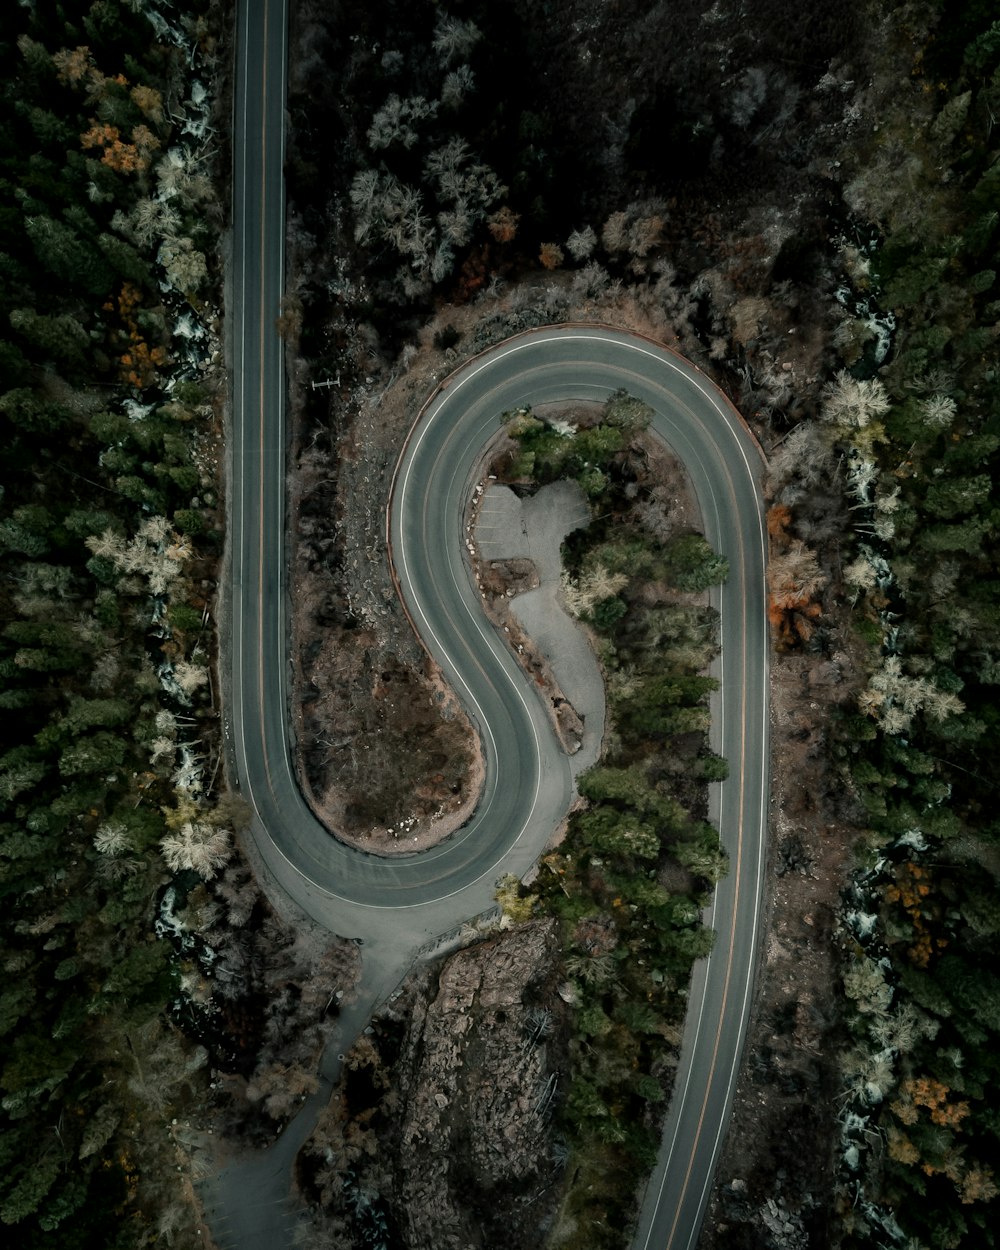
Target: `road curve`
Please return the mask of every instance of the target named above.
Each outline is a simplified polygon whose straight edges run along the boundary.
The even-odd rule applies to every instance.
[[[757,445],[723,394],[690,363],[648,340],[607,328],[574,326],[535,331],[498,345],[448,378],[425,409],[401,459],[392,500],[391,530],[400,585],[418,630],[485,731],[489,779],[487,800],[520,784],[525,805],[537,780],[523,754],[528,733],[510,735],[521,703],[526,715],[534,702],[522,695],[523,680],[507,649],[479,610],[479,594],[462,554],[462,517],[482,447],[498,431],[501,413],[521,405],[572,399],[603,399],[620,385],[654,408],[653,429],[685,463],[700,504],[706,537],[731,562],[728,583],[711,594],[720,616],[722,651],[715,670],[721,684],[712,704],[712,747],[730,761],[730,777],[710,790],[710,815],[718,825],[732,865],[704,918],[718,932],[714,953],[695,968],[675,1093],[666,1124],[663,1155],[647,1188],[636,1246],[646,1250],[685,1250],[696,1242],[729,1110],[748,1018],[758,931],[765,849],[768,776],[768,636],[764,609],[765,529],[759,479],[764,468]],[[494,708],[502,706],[502,738],[492,733]]]
[[[689,363],[648,341],[600,327],[552,328],[504,343],[448,378],[427,406],[399,464],[389,517],[400,586],[412,618],[481,730],[487,763],[485,792],[473,820],[450,841],[422,855],[386,860],[358,853],[333,839],[311,814],[295,783],[289,739],[283,350],[276,326],[283,284],[283,157],[287,0],[241,0],[237,16],[237,64],[234,100],[234,209],[229,293],[233,402],[229,525],[231,674],[226,730],[237,784],[253,806],[255,847],[274,881],[308,913],[330,927],[401,953],[489,905],[497,874],[528,869],[572,793],[569,772],[538,701],[509,652],[479,610],[478,594],[462,554],[464,504],[480,452],[506,408],[558,399],[599,398],[621,385],[653,406],[655,428],[685,463],[701,503],[707,538],[730,559],[731,578],[712,598],[722,620],[721,689],[713,701],[713,746],[730,760],[730,779],[712,789],[712,810],[733,863],[707,917],[719,933],[714,954],[695,969],[676,1096],[668,1117],[663,1160],[648,1189],[638,1244],[645,1249],[694,1245],[725,1124],[747,1019],[757,930],[766,820],[767,738],[767,640],[763,604],[765,550],[757,450],[743,423],[718,390]]]

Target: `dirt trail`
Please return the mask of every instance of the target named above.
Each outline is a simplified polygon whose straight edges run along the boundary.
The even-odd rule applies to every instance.
[[[220,1145],[217,1170],[198,1187],[205,1217],[218,1250],[269,1250],[293,1244],[294,1230],[305,1212],[293,1192],[294,1166],[299,1151],[313,1130],[340,1077],[343,1058],[370,1021],[374,1013],[404,979],[412,953],[407,946],[401,958],[382,948],[366,954],[356,1000],[342,1010],[336,1029],[323,1053],[319,1070],[319,1085],[315,1093],[305,1099],[300,1111],[271,1145],[261,1151],[244,1150],[226,1157]]]

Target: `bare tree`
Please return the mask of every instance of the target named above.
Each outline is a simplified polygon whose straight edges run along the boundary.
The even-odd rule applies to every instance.
[[[579,617],[587,615],[599,603],[618,594],[628,583],[628,576],[623,573],[611,574],[606,567],[600,564],[596,564],[581,575],[579,581],[575,581],[564,572],[561,581],[562,594],[567,606],[572,614]]]
[[[475,77],[469,65],[461,65],[456,69],[448,72],[443,82],[441,90],[441,104],[447,108],[457,109],[464,103],[467,96],[475,89]]]
[[[910,728],[914,716],[920,711],[940,722],[964,711],[964,705],[957,695],[943,690],[926,676],[905,674],[900,656],[891,655],[884,658],[882,666],[871,676],[868,687],[859,695],[859,705],[862,711],[876,719],[887,733],[904,733]]]
[[[232,854],[231,838],[228,832],[201,822],[189,821],[163,839],[160,844],[162,853],[168,866],[172,871],[193,870],[207,880],[227,863]]]
[[[858,380],[842,369],[824,391],[822,413],[823,419],[845,431],[860,431],[889,411],[891,403],[882,381],[876,379]]]
[[[664,227],[663,218],[657,214],[638,218],[631,226],[628,232],[627,246],[630,253],[637,258],[644,258],[660,241]]]
[[[133,849],[129,832],[126,825],[120,820],[111,819],[102,823],[95,832],[94,841],[94,846],[102,855],[117,856]]]
[[[183,693],[189,696],[208,682],[208,672],[205,666],[192,660],[181,659],[176,662],[173,672],[174,678]]]
[[[572,232],[566,242],[566,248],[575,261],[580,262],[590,257],[597,243],[597,237],[592,227],[588,225],[582,229]]]
[[[598,298],[609,290],[611,282],[608,272],[597,261],[591,261],[576,273],[573,280],[573,290],[576,295],[592,299]]]
[[[827,579],[820,569],[815,552],[798,539],[793,539],[785,551],[772,555],[768,568],[768,583],[772,602],[778,607],[784,609],[794,608],[810,600],[826,583]]]
[[[482,37],[482,33],[472,20],[464,21],[446,13],[441,13],[438,18],[432,42],[432,46],[442,65],[449,66],[458,61],[466,61],[472,50]]]
[[[603,226],[601,238],[603,247],[612,257],[626,250],[628,243],[627,227],[629,215],[625,212],[619,211],[610,215]]]
[[[164,241],[157,254],[157,260],[163,266],[168,281],[175,289],[185,294],[193,294],[204,284],[208,276],[207,260],[204,253],[196,249],[192,240],[187,237],[175,237]]]
[[[387,99],[382,107],[377,111],[367,132],[368,143],[373,150],[382,150],[397,142],[408,151],[417,143],[419,136],[417,126],[420,122],[434,117],[438,107],[437,103],[420,96],[402,98],[393,92]]]
[[[949,396],[941,394],[934,394],[923,401],[921,407],[923,418],[928,427],[935,430],[942,430],[950,427],[957,412],[957,406],[955,400]]]

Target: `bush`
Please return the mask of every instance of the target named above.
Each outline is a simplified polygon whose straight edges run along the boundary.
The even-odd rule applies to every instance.
[[[590,618],[595,627],[603,632],[610,633],[627,612],[627,605],[620,597],[614,596],[605,599],[598,603],[590,614]]]
[[[729,571],[728,560],[716,553],[701,534],[689,533],[673,540],[667,547],[667,563],[669,576],[677,589],[688,592],[700,592],[725,581]]]

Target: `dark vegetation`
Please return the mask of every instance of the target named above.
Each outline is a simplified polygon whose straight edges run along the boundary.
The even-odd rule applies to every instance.
[[[855,919],[846,948],[845,988],[853,1005],[852,1046],[844,1060],[848,1108],[885,1136],[886,1151],[865,1150],[860,1132],[861,1160],[846,1169],[845,1245],[878,1244],[886,1221],[864,1201],[873,1198],[919,1245],[980,1248],[996,1244],[1000,1001],[994,954],[1000,925],[1000,826],[996,820],[997,684],[1000,679],[1000,596],[996,560],[1000,382],[997,370],[1000,166],[995,119],[1000,102],[1000,28],[991,5],[943,3],[898,13],[887,44],[892,66],[908,68],[910,78],[886,107],[878,133],[854,156],[851,194],[883,231],[882,245],[872,250],[869,281],[902,326],[897,348],[879,375],[883,401],[858,440],[840,425],[837,444],[849,456],[865,435],[877,476],[866,486],[852,480],[860,560],[853,570],[858,635],[868,644],[869,683],[836,748],[854,781],[868,831],[852,902],[869,920]],[[893,175],[901,166],[909,172],[906,193]]]
[[[701,593],[725,578],[729,566],[698,534],[673,527],[640,441],[650,410],[620,391],[610,398],[597,421],[578,429],[551,426],[523,410],[509,418],[506,426],[519,451],[496,467],[501,476],[525,489],[566,475],[576,478],[592,501],[594,521],[565,544],[566,598],[572,611],[595,629],[607,681],[611,742],[599,765],[582,774],[577,785],[587,805],[573,815],[559,848],[544,858],[536,882],[526,891],[510,880],[498,896],[507,914],[519,920],[542,910],[558,919],[571,1036],[568,1087],[558,1106],[559,1125],[571,1146],[562,1222],[572,1233],[558,1235],[554,1244],[591,1247],[620,1245],[633,1211],[635,1181],[655,1160],[662,1112],[669,1093],[692,962],[711,949],[713,934],[700,924],[700,912],[727,863],[715,828],[707,822],[707,782],[725,779],[727,764],[707,747],[707,696],[718,684],[704,673],[717,651],[716,617]]]
[[[842,124],[839,95],[862,23],[854,5],[808,12],[783,0],[717,3],[708,14],[700,0],[667,6],[629,0],[611,6],[573,0],[550,11],[526,0],[501,7],[476,0],[447,7],[429,3],[302,2],[296,13],[297,62],[290,101],[292,133],[288,181],[296,232],[307,256],[300,289],[307,311],[301,346],[315,367],[340,369],[363,321],[377,337],[367,343],[392,355],[413,338],[435,297],[461,302],[529,268],[576,264],[588,270],[590,286],[619,282],[649,286],[673,274],[686,281],[723,259],[740,293],[756,295],[784,282],[786,304],[811,303],[815,281],[829,262],[830,140]],[[783,241],[779,254],[758,233],[766,219]],[[703,303],[704,330],[713,317]]]
[[[204,1245],[191,1185],[210,1165],[206,1119],[240,1139],[270,1140],[311,1088],[325,1029],[357,975],[356,949],[276,919],[231,841],[249,813],[222,785],[213,609],[223,526],[218,507],[222,386],[209,358],[218,345],[219,235],[225,216],[211,88],[225,86],[225,65],[216,41],[226,6],[189,4],[183,17],[108,0],[70,4],[7,6],[0,29],[2,81],[0,252],[0,704],[0,1095],[0,1213],[5,1245],[82,1250],[157,1244]]]
[[[169,1119],[191,1103],[205,1052],[186,1044],[165,1013],[179,986],[171,946],[154,936],[155,909],[170,867],[210,872],[227,857],[232,811],[208,783],[218,760],[210,678],[211,630],[204,620],[213,562],[220,548],[212,390],[173,324],[181,317],[204,346],[208,294],[218,277],[213,251],[222,213],[210,180],[183,128],[206,118],[189,100],[193,75],[208,73],[214,54],[206,4],[192,4],[176,40],[158,41],[147,17],[127,3],[39,2],[5,6],[0,33],[0,379],[3,462],[0,489],[0,901],[3,916],[0,1000],[0,1214],[7,1246],[76,1248],[145,1245],[156,1235],[196,1241]]]

